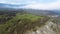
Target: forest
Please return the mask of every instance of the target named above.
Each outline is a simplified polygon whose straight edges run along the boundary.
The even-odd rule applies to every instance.
[[[30,13],[25,12],[22,10],[20,11],[0,11],[0,34],[25,34],[23,33],[29,30],[34,30],[35,32],[36,28],[36,27],[40,27],[46,24],[44,23],[47,22],[50,18],[46,16],[35,15]]]

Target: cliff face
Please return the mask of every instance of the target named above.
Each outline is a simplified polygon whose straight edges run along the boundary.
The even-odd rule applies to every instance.
[[[55,23],[51,21],[48,21],[45,25],[41,27],[37,27],[37,28],[35,31],[31,30],[24,33],[26,34],[60,34],[60,23]]]

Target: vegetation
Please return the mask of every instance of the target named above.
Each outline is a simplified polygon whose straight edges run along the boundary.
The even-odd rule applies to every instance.
[[[3,14],[0,15],[0,21],[2,21],[2,22],[0,22],[0,23],[2,23],[2,24],[0,24],[0,34],[25,34],[23,32],[27,31],[27,30],[31,30],[32,29],[32,30],[35,30],[35,27],[39,26],[39,27],[41,26],[44,25],[47,20],[50,18],[45,16],[37,16],[37,15],[33,15],[33,14],[27,14],[26,12],[14,12],[14,13],[8,13],[9,15],[7,15],[7,13]],[[6,22],[3,22],[3,20]],[[12,14],[14,14],[13,16]],[[11,14],[11,15],[10,14]],[[2,20],[3,19],[3,20]],[[6,21],[5,20],[6,20]]]

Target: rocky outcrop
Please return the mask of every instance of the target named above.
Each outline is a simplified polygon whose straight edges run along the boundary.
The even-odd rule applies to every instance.
[[[55,23],[51,21],[48,21],[45,25],[41,27],[37,27],[35,31],[31,30],[25,32],[24,34],[60,34],[60,24],[59,23]]]

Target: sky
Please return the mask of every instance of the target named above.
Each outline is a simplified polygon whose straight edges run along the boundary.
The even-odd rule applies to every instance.
[[[37,9],[50,10],[56,9],[60,9],[60,0],[0,0],[0,3],[9,4],[17,5],[26,4],[26,5],[22,7],[25,8]]]

